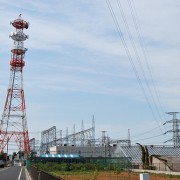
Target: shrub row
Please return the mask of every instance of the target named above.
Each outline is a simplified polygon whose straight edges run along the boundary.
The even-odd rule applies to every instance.
[[[99,170],[97,171],[102,170],[100,171],[107,170],[119,170],[120,168],[121,167],[117,164],[110,164],[108,165],[104,164],[88,163],[76,163],[78,164],[70,163],[64,163],[60,164],[54,163],[35,163],[37,164],[32,164],[40,170],[43,170],[47,172],[58,171],[92,171]]]

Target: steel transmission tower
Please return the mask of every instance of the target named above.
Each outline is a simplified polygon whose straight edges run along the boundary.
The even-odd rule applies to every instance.
[[[180,112],[170,112],[166,113],[173,116],[173,119],[169,121],[167,121],[162,125],[165,125],[167,123],[172,123],[173,125],[173,129],[169,130],[170,131],[165,132],[165,134],[171,132],[173,133],[173,138],[166,141],[165,143],[171,141],[173,141],[174,145],[174,147],[180,147],[180,130],[179,128],[180,120],[176,118],[176,115]]]
[[[23,68],[25,64],[24,58],[27,48],[24,48],[24,40],[28,39],[28,35],[24,34],[23,29],[28,29],[29,23],[25,21],[21,18],[21,13],[18,18],[14,20],[10,23],[16,30],[15,32],[11,33],[10,37],[15,41],[11,50],[10,73],[10,77],[9,86],[7,91],[7,95],[1,122],[0,127],[0,152],[5,151],[8,153],[8,148],[13,148],[15,151],[15,145],[17,150],[22,151],[28,156],[30,152],[30,145],[27,126],[25,100],[23,86]]]

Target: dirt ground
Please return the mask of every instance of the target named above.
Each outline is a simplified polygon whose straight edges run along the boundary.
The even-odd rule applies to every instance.
[[[109,172],[96,172],[94,173],[79,174],[73,175],[61,175],[61,177],[65,180],[140,180],[139,174],[130,172],[132,173],[125,172],[121,173]],[[179,180],[179,178],[166,177],[162,177],[162,175],[154,174],[155,175],[150,175],[150,180]]]

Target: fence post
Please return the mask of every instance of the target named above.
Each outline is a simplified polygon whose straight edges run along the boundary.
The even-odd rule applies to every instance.
[[[38,180],[41,180],[41,171],[38,171]]]

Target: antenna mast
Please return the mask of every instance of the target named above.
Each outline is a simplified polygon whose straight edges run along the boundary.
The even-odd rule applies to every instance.
[[[22,19],[21,15],[20,13],[19,17],[11,22],[10,23],[16,30],[10,36],[14,41],[13,46],[11,50],[10,73],[10,77],[9,86],[7,91],[7,95],[5,103],[4,109],[0,126],[0,152],[4,151],[6,146],[8,154],[8,148],[14,147],[16,144],[17,150],[22,151],[28,156],[30,152],[30,145],[28,133],[26,114],[25,98],[24,94],[23,83],[23,68],[25,65],[24,57],[27,50],[24,46],[24,40],[28,39],[28,35],[24,34],[23,29],[28,29],[29,23]]]

